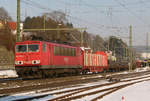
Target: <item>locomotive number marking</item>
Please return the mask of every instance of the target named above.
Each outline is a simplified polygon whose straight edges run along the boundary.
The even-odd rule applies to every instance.
[[[65,57],[64,60],[67,64],[68,62],[68,58]]]

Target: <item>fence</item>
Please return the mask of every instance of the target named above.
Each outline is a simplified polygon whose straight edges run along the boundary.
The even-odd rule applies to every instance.
[[[7,69],[14,69],[14,53],[6,50],[0,50],[0,70]]]

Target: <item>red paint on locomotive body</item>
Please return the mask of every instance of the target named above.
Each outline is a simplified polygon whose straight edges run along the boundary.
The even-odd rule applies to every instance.
[[[82,58],[80,53],[80,49],[79,47],[75,47],[61,44],[52,43],[48,42],[36,41],[27,41],[23,42],[18,42],[16,43],[15,54],[15,59],[16,63],[15,66],[41,66],[39,67],[43,69],[52,68],[69,68],[69,66],[72,66],[72,68],[80,67],[80,69],[82,64],[81,60]],[[28,46],[32,46],[36,48],[32,49],[33,51],[28,50],[31,48]],[[35,45],[37,46],[34,46]]]
[[[46,67],[41,67],[43,68],[47,68],[47,67],[46,65],[51,65],[53,69],[54,68],[74,68],[78,67],[79,68],[80,66],[80,69],[82,64],[81,61],[81,56],[79,47],[75,47],[61,44],[51,43],[47,43],[47,47],[48,45],[47,50],[45,54],[44,53],[41,59],[44,60],[46,61],[42,63],[44,64],[41,64],[46,66]],[[49,60],[48,59],[47,57],[47,59],[44,57],[49,56]],[[47,62],[46,60],[48,60]],[[47,64],[48,63],[50,64]],[[72,67],[69,67],[70,66]]]
[[[40,60],[41,56],[40,45],[41,43],[37,41],[27,41],[25,42],[17,42],[15,46],[16,47],[15,50],[15,66],[35,66],[40,65]],[[36,48],[35,51],[29,50],[31,48],[28,48],[33,46],[35,45]],[[29,47],[27,46],[30,45]]]

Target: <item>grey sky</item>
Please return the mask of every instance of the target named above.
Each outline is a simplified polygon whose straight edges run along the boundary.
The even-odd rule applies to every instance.
[[[146,33],[148,32],[150,33],[150,4],[150,0],[21,0],[21,18],[23,19],[27,16],[33,16],[42,15],[42,13],[46,12],[50,12],[54,10],[60,10],[68,14],[68,20],[73,23],[76,27],[88,27],[87,31],[94,34],[98,34],[103,37],[107,37],[111,35],[123,37],[128,37],[129,30],[127,26],[132,25],[133,27],[133,44],[136,45],[145,45]],[[16,1],[18,0],[0,0],[0,6],[4,7],[9,13],[13,18],[15,21],[16,19]],[[128,43],[128,39],[122,39],[125,41]]]

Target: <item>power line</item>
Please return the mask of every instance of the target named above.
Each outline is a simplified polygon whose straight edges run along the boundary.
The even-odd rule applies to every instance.
[[[104,24],[98,24],[97,22],[95,23],[88,20],[86,20],[82,18],[76,17],[72,15],[68,14],[65,15],[69,18],[71,18],[71,20],[77,21],[77,23],[81,22],[82,24],[82,22],[85,24],[94,26],[91,28],[94,29],[95,29],[104,33],[107,33],[108,30],[110,34],[112,31],[112,30],[116,30],[114,31],[113,32],[116,33],[120,33],[120,31],[116,32],[115,31],[118,30],[120,30],[124,32],[123,29],[127,30],[129,29],[125,29],[128,27],[121,26],[123,27],[116,26],[112,26]],[[117,8],[120,4],[121,7],[123,7],[123,10],[127,10],[127,12],[129,12],[132,16],[136,17],[136,19],[140,20],[143,24],[144,22],[144,25],[146,25],[144,20],[132,10],[125,5],[130,3],[125,3],[125,4],[118,0],[115,0],[119,5],[115,5]],[[54,10],[50,8],[38,3],[31,0],[20,0],[24,3],[27,4],[32,7],[37,7],[35,8],[41,9],[45,11],[54,11]],[[102,10],[100,10],[97,6],[93,7],[94,5],[86,3],[85,1],[81,1],[82,3],[81,7],[82,6],[86,6],[91,8],[94,9],[94,14],[95,12],[98,13],[98,11],[104,14],[107,15],[104,13],[109,11],[104,11],[102,12]],[[121,12],[122,9],[120,10],[113,9],[113,12]],[[138,28],[141,28],[143,27],[139,26]],[[112,8],[115,8],[113,5]],[[138,26],[134,27],[135,28],[137,28],[137,27]],[[116,17],[113,18],[117,19]],[[119,22],[121,21],[116,20]],[[108,7],[110,6],[105,6]],[[142,26],[144,27],[146,26],[144,26]]]
[[[146,22],[140,17],[135,13],[127,7],[126,6],[126,5],[122,3],[117,0],[113,0],[116,2],[125,9],[129,11],[128,12],[136,18],[139,20],[137,21],[141,21],[144,25],[148,22]],[[147,24],[148,26],[150,25],[148,24]]]
[[[141,0],[140,1],[129,3],[127,3],[125,4],[130,6],[131,4],[131,6],[136,5],[134,6],[138,5],[150,3],[150,1],[148,0],[145,1]]]
[[[76,20],[86,23],[92,24],[97,26],[97,29],[106,27],[108,29],[113,29],[118,27],[116,27],[108,26],[96,24],[82,19],[77,17],[74,17],[70,15],[66,15],[66,16],[74,19],[75,20]],[[45,10],[55,11],[49,8],[47,8],[41,5],[30,0],[24,1],[26,0],[23,0],[23,3],[30,4],[28,5],[32,6]],[[27,1],[28,1],[28,2],[27,3]]]
[[[95,5],[89,4],[85,4],[82,6],[86,6],[90,7],[88,6],[95,7],[117,7],[119,5]],[[65,2],[61,0],[59,0],[59,2],[68,4],[69,5],[74,5],[75,6],[80,4],[71,3]],[[82,2],[83,2],[83,1],[82,0]],[[85,2],[85,1],[84,0],[84,2]]]
[[[31,6],[33,6],[37,8],[44,9],[42,10],[52,11],[52,9],[44,7],[45,6],[42,6],[39,4],[33,1],[29,0],[23,0],[20,2],[22,2]]]
[[[117,27],[114,26],[110,26],[97,24],[93,22],[88,21],[84,19],[84,20],[80,18],[72,16],[68,14],[66,14],[66,16],[79,22],[76,23],[81,22],[85,23],[89,25],[93,25],[95,27],[91,27],[98,30],[100,30],[102,31],[98,33],[103,33],[109,30],[109,33],[113,31],[112,30],[112,29],[117,30],[127,29],[125,28],[127,27],[119,27],[115,26]],[[23,2],[33,7],[33,6],[37,8],[50,11],[55,11],[51,9],[41,5],[41,4],[36,3],[30,0],[25,0],[27,1],[23,0]],[[118,32],[114,32],[114,31],[112,32],[116,33]]]

